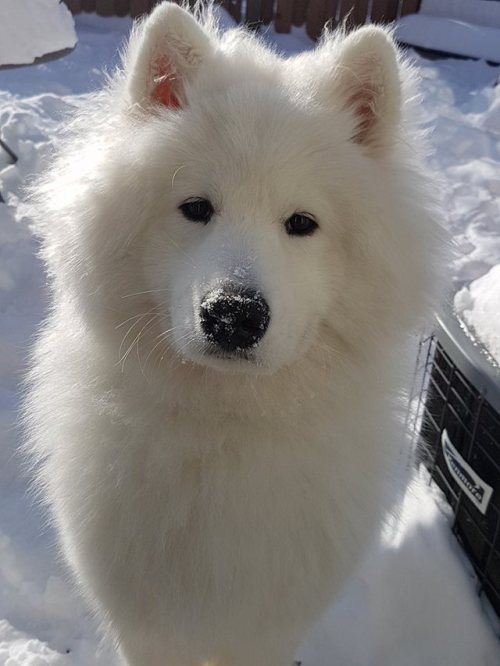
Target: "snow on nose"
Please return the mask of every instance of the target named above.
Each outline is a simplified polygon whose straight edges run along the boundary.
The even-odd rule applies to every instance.
[[[224,351],[231,352],[250,348],[256,346],[266,332],[270,318],[270,312],[268,304],[260,292],[251,288],[243,288],[230,283],[207,292],[200,305],[200,319],[202,328],[207,340],[215,344]]]

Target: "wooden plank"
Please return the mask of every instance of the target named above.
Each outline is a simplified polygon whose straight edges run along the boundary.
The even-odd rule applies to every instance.
[[[291,0],[277,0],[275,19],[275,28],[277,33],[289,33],[291,30],[292,21],[293,3]]]
[[[340,0],[339,16],[338,16],[340,24],[345,20],[347,24],[351,24],[351,17],[354,10],[359,0]]]
[[[345,24],[349,29],[355,25],[360,24],[354,22],[353,15],[356,9],[359,4],[360,0],[341,0],[339,11],[338,19],[341,24],[345,22]]]
[[[273,21],[274,15],[274,10],[275,0],[261,0],[260,8],[261,20],[264,25],[269,25]],[[303,0],[306,2],[308,0]]]
[[[96,6],[96,1],[94,0],[82,0],[82,10],[86,12],[95,12]]]
[[[238,24],[241,20],[242,13],[241,8],[241,0],[223,0],[222,5],[234,19]]]
[[[113,16],[115,13],[114,0],[96,0],[96,13],[101,16]]]
[[[401,16],[412,13],[418,12],[419,8],[420,8],[421,0],[402,0],[402,4],[400,10],[400,14]]]
[[[340,8],[339,4],[341,0],[326,0],[325,3],[323,23],[322,31],[327,23],[330,30],[333,30],[337,25],[337,15]]]
[[[65,3],[73,14],[77,14],[81,12],[82,10],[82,0],[64,0]]]
[[[385,7],[382,12],[381,10],[381,14],[378,18],[375,14],[372,8],[372,21],[375,21],[388,23],[393,21],[397,18],[399,6],[399,0],[385,0]]]
[[[245,23],[250,27],[257,28],[261,21],[261,11],[260,0],[247,0],[246,5],[246,10]]]
[[[150,8],[149,0],[130,0],[130,15],[134,18],[142,15],[147,12]]]
[[[309,0],[306,15],[306,32],[311,39],[318,39],[322,32],[325,21],[325,0]]]
[[[129,0],[115,0],[115,12],[117,16],[124,16],[129,14],[130,6]]]
[[[306,21],[306,17],[308,2],[308,0],[294,0],[293,4],[292,15],[292,24],[297,27],[301,27]]]
[[[354,0],[354,6],[348,20],[348,25],[353,26],[358,26],[363,25],[367,22],[368,18],[368,8],[369,0]],[[347,1],[343,0],[343,4]]]
[[[399,5],[399,0],[373,0],[371,16],[372,23],[387,23],[392,21],[396,18]]]

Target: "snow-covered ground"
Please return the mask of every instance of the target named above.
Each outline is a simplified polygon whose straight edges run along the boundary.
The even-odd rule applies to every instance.
[[[0,65],[28,64],[34,62],[35,58],[69,48],[73,48],[77,40],[72,16],[66,5],[58,0],[3,0],[0,4]]]
[[[488,351],[496,365],[500,367],[500,264],[496,264],[488,273],[474,281],[469,285],[463,287],[456,295],[454,300],[455,308],[473,336],[481,341]]]
[[[97,636],[96,629],[58,562],[44,515],[30,502],[16,449],[19,436],[15,426],[18,387],[31,337],[44,311],[44,279],[24,211],[21,187],[29,175],[43,168],[51,142],[57,138],[62,116],[102,82],[101,69],[116,63],[116,52],[130,28],[130,20],[81,15],[75,19],[79,42],[73,52],[62,59],[33,67],[0,71],[0,125],[3,138],[20,159],[15,166],[0,157],[0,191],[7,203],[0,206],[0,666],[113,666],[115,658]],[[300,653],[305,666],[495,666],[500,663],[500,646],[474,592],[474,582],[448,529],[442,503],[436,502],[424,479],[416,478],[407,493],[398,517],[391,520],[351,584],[308,638]],[[430,162],[441,177],[447,225],[455,237],[459,250],[452,266],[456,289],[483,276],[500,261],[500,87],[493,87],[500,70],[481,62],[455,60],[427,61],[415,55],[425,85],[421,111],[424,123],[431,128],[436,153]],[[291,54],[313,45],[298,29],[287,37],[268,30],[264,37]]]
[[[500,5],[490,0],[421,0],[418,13],[412,13],[402,17],[397,23],[396,34],[404,42],[418,47],[442,51],[499,62],[500,58]]]

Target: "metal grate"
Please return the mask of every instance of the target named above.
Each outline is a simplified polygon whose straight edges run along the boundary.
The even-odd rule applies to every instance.
[[[412,430],[416,439],[417,460],[426,466],[432,478],[443,491],[453,511],[452,529],[470,560],[477,575],[479,594],[485,594],[496,613],[500,618],[500,413],[497,408],[500,389],[496,372],[489,372],[486,383],[481,380],[483,374],[471,365],[479,351],[467,337],[451,336],[446,328],[439,328],[436,334],[421,342],[417,366],[415,396],[411,406]],[[464,350],[464,342],[474,348]],[[486,367],[481,357],[482,370]]]

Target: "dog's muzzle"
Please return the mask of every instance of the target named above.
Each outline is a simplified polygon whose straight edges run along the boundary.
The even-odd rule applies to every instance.
[[[268,327],[270,319],[270,309],[265,299],[259,291],[249,288],[244,288],[232,284],[228,284],[210,291],[204,296],[200,306],[200,317],[201,327],[207,340],[225,352],[234,352],[255,347],[263,337]]]

